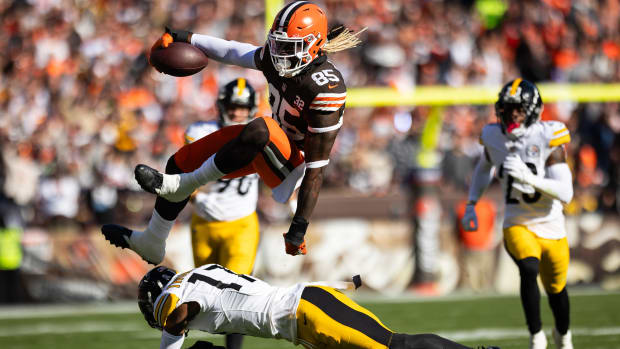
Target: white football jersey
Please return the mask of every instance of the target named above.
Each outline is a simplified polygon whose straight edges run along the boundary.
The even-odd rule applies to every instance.
[[[163,327],[169,314],[183,303],[196,302],[200,305],[200,312],[188,325],[188,329],[194,329],[216,334],[229,334],[236,333],[267,338],[286,339],[295,343],[297,335],[296,310],[305,284],[297,284],[288,288],[275,287],[248,275],[239,275],[217,264],[208,264],[184,273],[177,274],[164,288],[162,293],[154,302],[154,318]]]
[[[496,170],[496,174],[502,186],[505,203],[504,228],[516,225],[523,225],[540,237],[551,239],[558,239],[566,236],[563,209],[561,202],[537,191],[532,194],[526,194],[517,190],[512,186],[513,178],[504,174],[503,163],[506,156],[510,153],[516,153],[537,176],[544,177],[546,172],[546,162],[553,149],[571,141],[569,131],[563,123],[556,121],[539,121],[529,127],[525,135],[516,141],[512,141],[502,132],[500,124],[489,124],[484,127],[480,138],[481,144],[485,147]]]
[[[231,179],[226,179],[222,178],[199,189],[194,198],[193,204],[195,213],[207,221],[230,221],[242,218],[251,214],[256,210],[258,197],[258,180],[259,176],[255,173],[247,176]],[[185,133],[185,137],[186,143],[190,143],[218,130],[220,125],[215,121],[200,121],[192,124],[188,127]]]

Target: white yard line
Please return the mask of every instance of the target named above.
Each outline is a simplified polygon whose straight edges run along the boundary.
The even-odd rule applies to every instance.
[[[515,338],[529,338],[529,332],[523,327],[521,328],[505,328],[483,329],[485,328],[463,331],[439,332],[438,334],[455,341],[472,341],[482,339],[489,340],[499,340]],[[615,336],[620,335],[620,327],[587,328],[581,327],[571,327],[572,336]],[[551,330],[544,330],[547,334],[548,339],[552,338]]]
[[[36,318],[53,318],[67,316],[101,314],[122,314],[139,313],[137,302],[125,301],[127,302],[109,303],[71,304],[30,305],[16,306],[0,307],[0,319]]]
[[[92,321],[88,322],[84,322],[68,324],[67,323],[59,324],[54,323],[11,326],[12,325],[0,327],[0,337],[14,337],[21,336],[44,335],[52,334],[59,335],[81,333],[117,332],[133,332],[150,330],[149,327],[137,324],[125,323],[116,323],[97,321]]]
[[[23,325],[12,326],[11,325],[0,327],[0,338],[7,337],[46,335],[65,335],[83,333],[118,333],[123,332],[132,333],[131,337],[142,338],[161,338],[161,332],[152,329],[145,324],[137,324],[126,322],[86,321],[82,321],[78,323],[70,323],[57,324],[51,323],[45,324]],[[193,337],[210,338],[218,336],[207,333],[198,331],[191,331]]]
[[[137,302],[129,301],[122,302],[71,304],[31,305],[9,306],[0,306],[0,320],[4,319],[35,318],[52,318],[66,316],[101,314],[124,314],[139,313]],[[509,298],[518,297],[518,294],[486,294],[454,293],[449,295],[436,297],[421,297],[410,294],[386,295],[375,293],[353,292],[345,292],[357,302],[368,303],[384,303],[388,304],[392,303],[441,302],[459,301],[472,299],[484,301],[484,299]],[[620,296],[620,292],[616,291],[606,291],[595,288],[581,288],[577,289],[569,289],[570,296],[587,296],[616,295]],[[544,292],[541,296],[545,297]]]
[[[52,334],[57,335],[67,335],[81,333],[102,333],[111,332],[118,333],[122,332],[133,333],[132,337],[139,338],[160,338],[160,332],[153,330],[145,325],[129,323],[125,322],[121,323],[115,323],[103,321],[88,321],[75,324],[56,324],[52,323],[46,324],[22,325],[14,326],[8,325],[0,328],[0,338],[7,337],[46,335]],[[452,331],[440,332],[437,334],[455,341],[498,340],[516,338],[525,338],[529,337],[529,333],[522,327],[517,328],[481,328],[464,331]],[[615,336],[620,335],[620,327],[584,328],[586,327],[573,327],[571,330],[574,336]],[[192,331],[192,337],[213,338],[218,336],[198,331]],[[551,334],[549,332],[547,337],[551,338]]]
[[[458,301],[469,300],[477,300],[520,297],[518,293],[509,294],[495,293],[489,293],[481,294],[466,292],[457,292],[446,295],[434,297],[419,296],[412,293],[400,293],[393,295],[388,295],[371,292],[346,292],[346,294],[357,302],[376,303],[384,303],[388,304],[397,303],[417,303]],[[582,287],[575,289],[568,289],[569,297],[576,296],[585,296],[616,295],[620,296],[620,291],[608,291],[595,287]],[[546,294],[541,291],[541,297],[546,298]]]

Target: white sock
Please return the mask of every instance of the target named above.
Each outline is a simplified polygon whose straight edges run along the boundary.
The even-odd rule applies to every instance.
[[[214,181],[226,175],[217,168],[214,160],[216,155],[214,154],[206,160],[199,168],[189,173],[185,173],[181,174],[180,189],[185,187],[192,188],[192,192],[199,187],[211,181]]]
[[[154,209],[150,220],[147,227],[144,232],[145,236],[148,236],[148,238],[153,240],[165,242],[173,225],[175,220],[170,221],[165,219],[161,217],[155,209]]]
[[[165,242],[174,223],[174,220],[170,221],[163,218],[158,214],[156,210],[153,210],[152,216],[147,227],[144,231],[133,231],[129,240],[130,246],[132,249],[145,259],[151,262],[158,264],[162,261],[165,254]]]
[[[225,174],[218,169],[214,162],[215,154],[210,157],[197,169],[191,172],[172,175],[164,174],[164,182],[161,189],[158,194],[169,201],[174,202],[178,202],[182,201],[191,195],[196,189],[205,184],[223,177]]]

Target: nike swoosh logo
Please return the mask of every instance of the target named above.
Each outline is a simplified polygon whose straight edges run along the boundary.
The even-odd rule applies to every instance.
[[[338,84],[333,85],[329,84],[327,87],[329,88],[327,89],[332,89],[338,86]]]

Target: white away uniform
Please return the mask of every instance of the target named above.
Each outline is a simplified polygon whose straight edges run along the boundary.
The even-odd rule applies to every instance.
[[[557,147],[570,141],[569,131],[563,123],[555,121],[539,121],[527,128],[527,134],[515,141],[509,140],[503,132],[499,124],[489,124],[484,127],[480,139],[481,143],[486,149],[502,186],[506,204],[503,227],[505,228],[516,225],[523,225],[540,237],[550,239],[560,239],[566,236],[562,204],[559,200],[553,199],[538,192],[531,194],[522,193],[513,187],[513,178],[504,174],[502,165],[507,155],[511,153],[517,153],[535,175],[541,177],[545,176],[545,165],[549,156]]]
[[[181,274],[177,274],[164,288],[162,293],[154,302],[154,317],[163,328],[169,314],[181,304],[189,302],[197,302],[200,306],[201,310],[194,319],[189,322],[188,329],[194,329],[216,334],[239,333],[258,337],[286,339],[295,343],[297,338],[296,310],[305,284],[297,284],[287,288],[274,287],[262,281],[247,275],[239,275],[216,264],[208,264]]]

